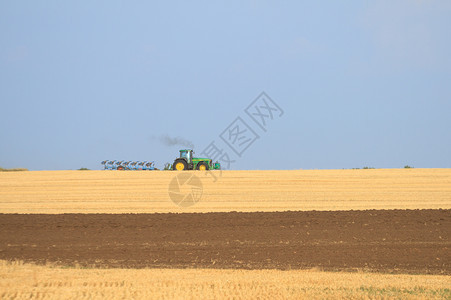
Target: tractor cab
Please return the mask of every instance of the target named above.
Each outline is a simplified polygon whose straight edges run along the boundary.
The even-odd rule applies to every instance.
[[[193,153],[195,151],[188,149],[182,149],[184,150],[180,150],[180,158],[185,159],[186,159],[187,163],[190,164],[192,163]]]

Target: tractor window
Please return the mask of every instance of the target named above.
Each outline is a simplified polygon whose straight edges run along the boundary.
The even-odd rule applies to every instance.
[[[187,158],[187,152],[185,151],[186,152],[181,152],[180,157],[183,158]]]

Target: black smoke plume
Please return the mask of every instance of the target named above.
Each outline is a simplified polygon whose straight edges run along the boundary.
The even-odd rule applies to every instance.
[[[186,147],[192,149],[194,148],[194,144],[190,141],[186,139],[179,137],[171,137],[167,135],[162,135],[158,137],[151,137],[154,139],[158,139],[163,145],[168,146],[177,146],[175,145]]]

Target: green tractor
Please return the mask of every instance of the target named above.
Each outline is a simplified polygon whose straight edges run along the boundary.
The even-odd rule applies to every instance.
[[[216,170],[220,169],[220,163],[218,162],[212,163],[212,159],[206,158],[197,158],[193,157],[194,151],[190,149],[181,149],[180,152],[180,157],[176,158],[171,169],[180,171],[183,170],[200,170],[204,171],[212,169]]]

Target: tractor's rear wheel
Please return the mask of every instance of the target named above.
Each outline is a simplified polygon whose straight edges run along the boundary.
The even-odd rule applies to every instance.
[[[209,168],[208,165],[204,162],[200,162],[196,167],[197,170],[205,171],[210,169]]]
[[[173,165],[173,170],[182,171],[182,170],[186,170],[188,169],[188,165],[187,165],[186,161],[182,160],[176,160]]]

